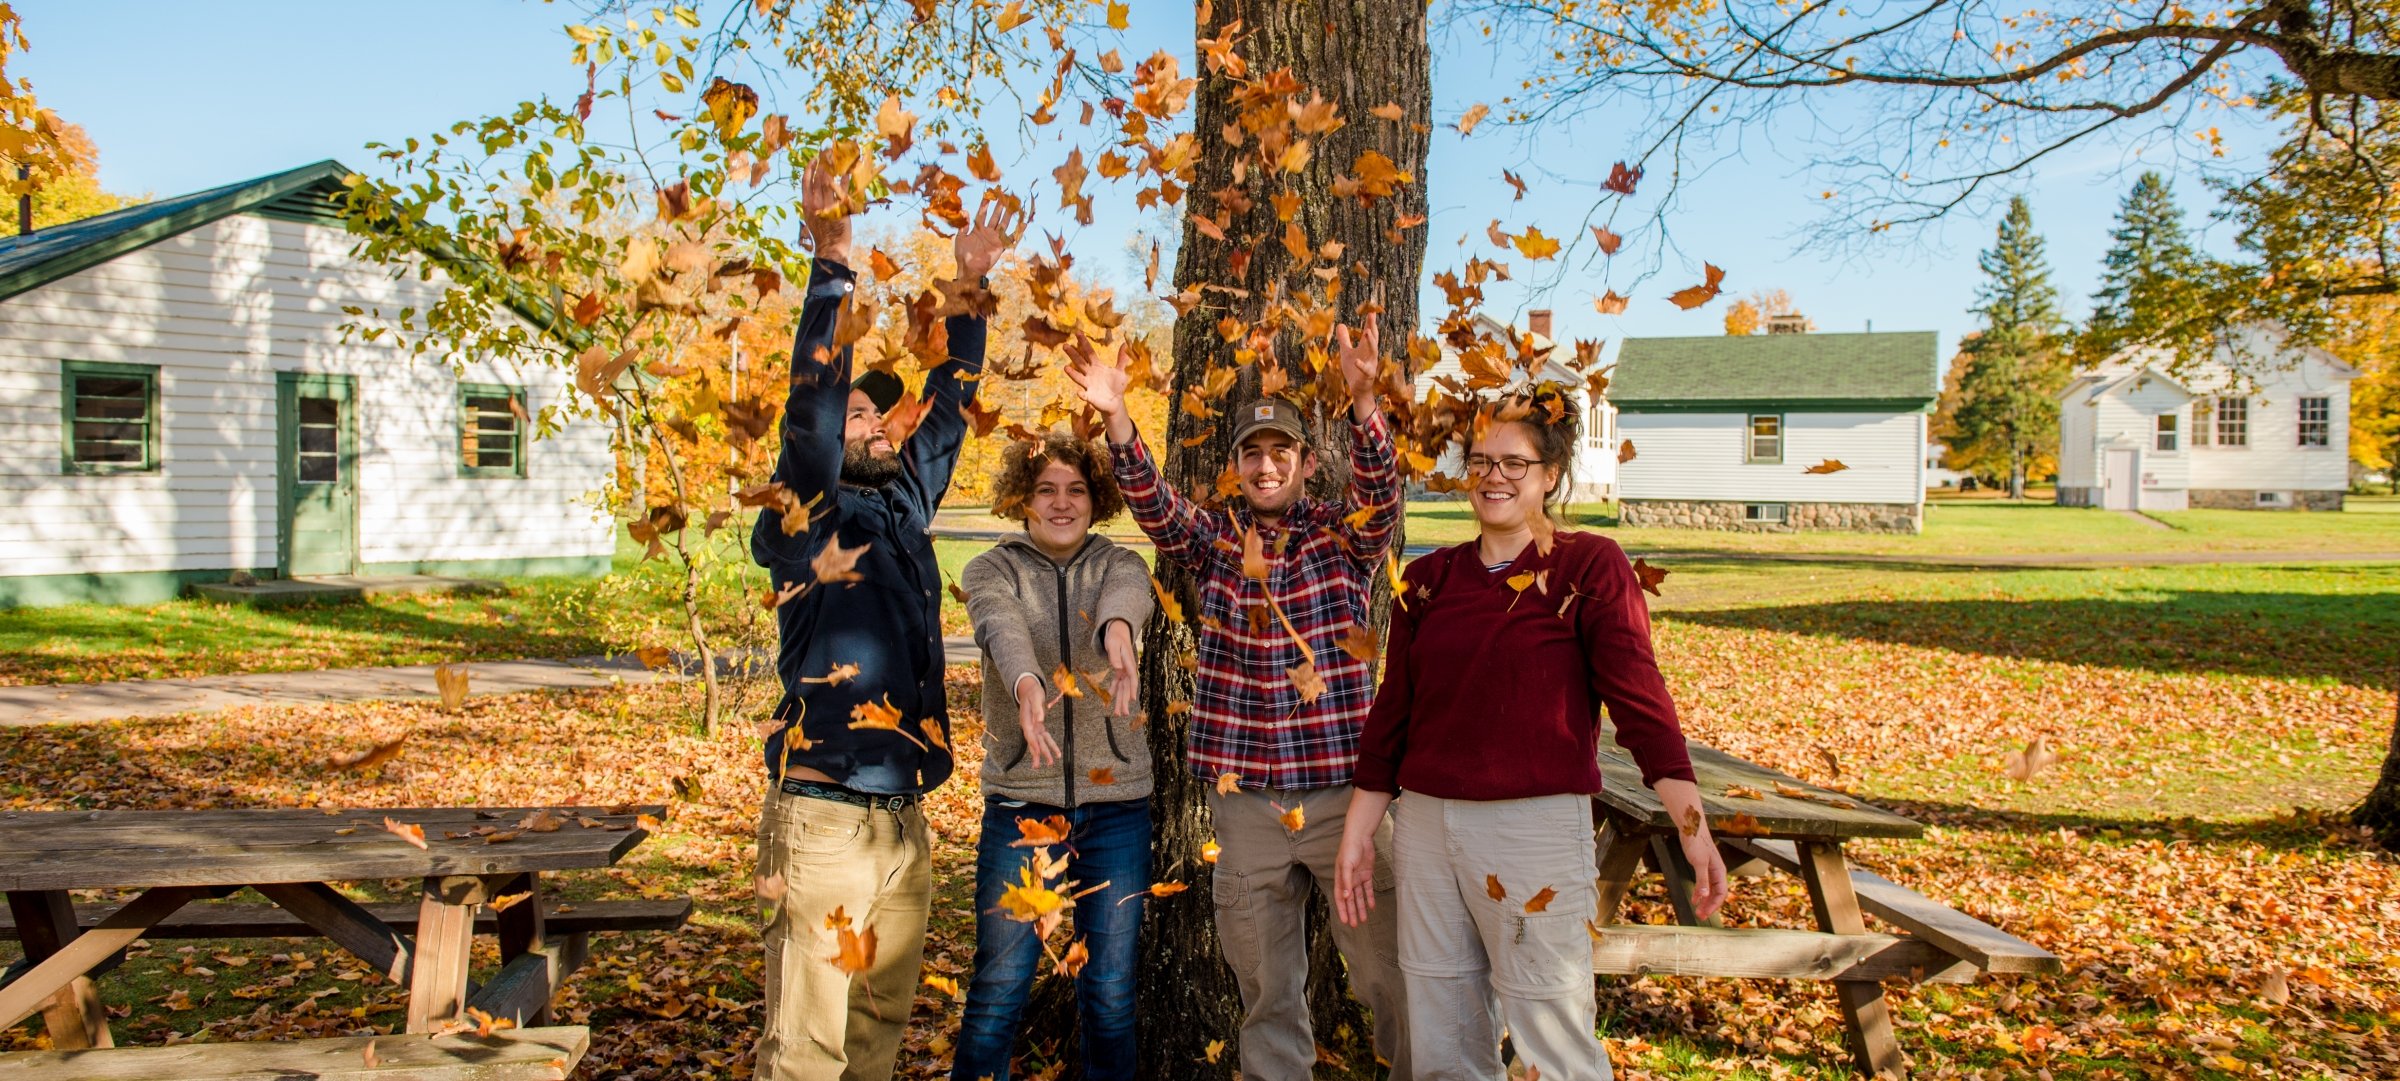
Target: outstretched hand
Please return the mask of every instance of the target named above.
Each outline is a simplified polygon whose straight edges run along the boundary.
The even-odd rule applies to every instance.
[[[804,223],[810,235],[814,257],[848,266],[850,262],[849,244],[851,233],[849,215],[845,209],[839,180],[829,172],[821,156],[803,171],[800,192]]]
[[[1122,357],[1111,361],[1095,354],[1082,365],[1070,364],[1066,370],[1067,377],[1079,388],[1079,398],[1097,410],[1105,417],[1116,418],[1125,412],[1125,394],[1131,377],[1124,367]]]
[[[1379,330],[1379,314],[1370,314],[1366,320],[1363,334],[1355,334],[1348,324],[1338,325],[1335,330],[1338,362],[1346,386],[1355,401],[1364,401],[1371,410],[1382,363]]]
[[[1022,237],[1029,215],[1016,200],[987,194],[972,222],[954,237],[954,255],[961,282],[973,282],[986,276],[999,257]]]

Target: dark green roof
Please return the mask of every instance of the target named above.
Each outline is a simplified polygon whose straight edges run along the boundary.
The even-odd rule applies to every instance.
[[[1627,339],[1621,348],[1606,396],[1620,408],[1691,405],[1715,402],[1929,403],[1939,395],[1939,379],[1935,332],[1888,332],[1884,333],[1821,333]]]
[[[238,214],[253,213],[268,217],[343,227],[346,219],[339,202],[351,170],[329,159],[287,171],[194,193],[128,207],[19,236],[0,237],[0,300],[5,300],[160,241]],[[579,347],[580,329],[560,318],[551,305],[519,293],[507,306],[535,325]],[[476,274],[480,265],[447,249],[425,252],[456,275]]]

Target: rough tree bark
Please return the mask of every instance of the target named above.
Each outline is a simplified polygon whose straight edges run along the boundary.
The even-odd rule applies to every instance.
[[[1401,213],[1421,213],[1430,108],[1430,66],[1423,0],[1219,0],[1197,35],[1212,39],[1238,19],[1251,76],[1289,67],[1298,81],[1338,104],[1346,126],[1317,139],[1310,165],[1287,181],[1304,198],[1297,219],[1313,244],[1344,243],[1338,310],[1348,323],[1381,286],[1383,352],[1404,365],[1406,340],[1418,321],[1417,294],[1424,258],[1424,229],[1403,230],[1398,244],[1384,235]],[[1191,882],[1190,891],[1150,902],[1137,987],[1143,1026],[1142,1077],[1226,1078],[1235,1068],[1241,1002],[1223,958],[1213,926],[1211,866],[1199,859],[1201,846],[1213,838],[1200,781],[1181,765],[1188,720],[1167,707],[1192,696],[1192,678],[1179,662],[1197,649],[1191,626],[1159,618],[1146,630],[1142,705],[1151,719],[1151,749],[1162,764],[1154,805],[1156,879]],[[1212,284],[1252,290],[1245,300],[1214,290],[1175,326],[1173,399],[1199,384],[1210,365],[1231,365],[1232,353],[1215,328],[1227,313],[1248,324],[1261,318],[1273,282],[1291,289],[1316,280],[1303,272],[1297,280],[1264,185],[1253,184],[1256,207],[1235,217],[1222,242],[1187,225],[1173,280],[1181,290]],[[1312,919],[1312,1012],[1320,1042],[1365,1077],[1374,1073],[1364,1011],[1348,998],[1346,980],[1323,927],[1329,915],[1320,897]],[[1208,492],[1227,459],[1230,427],[1173,410],[1166,433],[1142,433],[1161,456],[1169,481],[1185,492]],[[1217,209],[1208,193],[1232,184],[1234,165],[1248,149],[1229,146],[1217,133],[1237,116],[1232,82],[1203,72],[1194,105],[1194,127],[1203,144],[1191,195],[1196,213]],[[1371,208],[1332,195],[1333,182],[1367,149],[1379,150],[1418,181]],[[1322,467],[1312,495],[1337,497],[1347,479],[1348,437],[1338,411],[1318,407],[1314,419]],[[1288,333],[1279,337],[1279,358],[1292,374],[1295,395],[1308,381],[1300,344]],[[1161,564],[1160,581],[1196,612],[1193,581],[1175,567]],[[1235,405],[1257,394],[1258,372],[1247,369],[1225,403]],[[1253,252],[1246,276],[1234,278],[1227,255],[1238,246]],[[1377,119],[1368,110],[1397,102],[1405,116],[1399,124]],[[1220,1038],[1228,1043],[1217,1064],[1205,1063],[1205,1045]],[[1182,442],[1213,425],[1216,435],[1191,448]],[[1380,624],[1389,596],[1380,583],[1375,611]]]
[[[2387,753],[2377,783],[2353,814],[2353,821],[2373,831],[2379,843],[2387,849],[2400,853],[2400,693],[2396,693],[2393,729]]]

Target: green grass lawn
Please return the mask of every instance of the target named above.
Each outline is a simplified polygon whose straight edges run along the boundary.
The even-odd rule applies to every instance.
[[[515,579],[493,596],[380,597],[357,603],[260,610],[186,599],[141,608],[82,605],[0,611],[0,685],[598,654],[653,644],[685,649],[676,571],[626,541],[607,579]],[[2336,514],[2193,511],[2155,515],[2161,525],[2126,514],[1984,499],[1931,502],[1924,535],[1755,534],[1616,527],[1613,504],[1578,504],[1568,509],[1570,525],[1607,532],[1632,552],[1682,571],[1678,586],[1696,590],[1704,579],[1777,597],[1846,579],[1840,567],[1790,574],[1712,566],[1710,559],[1776,553],[1964,558],[2017,555],[2159,555],[2218,552],[2400,553],[2400,498],[2353,496],[2350,510]],[[764,579],[737,553],[710,574],[708,607],[712,627],[731,643],[771,646],[772,627],[751,599]],[[1476,535],[1472,511],[1463,501],[1418,501],[1408,504],[1407,539],[1412,546],[1457,544]],[[988,541],[943,539],[935,544],[942,571],[952,581]],[[950,508],[941,515],[944,528],[1013,529],[975,508]],[[943,619],[948,634],[968,631],[963,607],[945,595]],[[1118,519],[1105,530],[1144,549],[1128,520]]]

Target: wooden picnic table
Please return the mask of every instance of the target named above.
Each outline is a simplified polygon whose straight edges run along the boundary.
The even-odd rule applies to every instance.
[[[473,1008],[523,1024],[541,1023],[560,982],[586,958],[585,932],[549,933],[545,923],[567,906],[545,902],[539,877],[545,872],[611,866],[648,836],[637,820],[665,809],[653,806],[531,808],[279,809],[0,812],[0,882],[26,956],[0,987],[0,1026],[12,1026],[40,1011],[58,1049],[107,1047],[113,1044],[91,977],[129,944],[176,919],[186,905],[252,888],[282,910],[278,920],[232,920],[290,935],[321,934],[409,988],[406,1031],[425,1033]],[[408,933],[335,889],[332,883],[391,878],[417,878],[423,883]],[[499,936],[502,967],[487,983],[470,981],[469,954],[480,908],[496,910],[483,924]],[[74,906],[68,890],[140,890],[121,906]],[[226,926],[225,914],[268,906],[202,904],[193,911],[219,910],[203,927]],[[386,818],[423,829],[423,848],[386,829]]]
[[[1852,838],[1920,838],[1925,830],[1912,820],[1697,743],[1687,744],[1707,820],[1731,871],[1750,875],[1770,867],[1802,878],[1819,931],[1760,928],[1723,929],[1720,919],[1699,920],[1692,904],[1692,870],[1681,849],[1678,828],[1627,753],[1604,741],[1600,759],[1604,788],[1596,800],[1599,893],[1594,959],[1597,973],[1834,980],[1857,1068],[1870,1078],[1907,1076],[1881,981],[1895,977],[1921,982],[1965,982],[1987,973],[2058,972],[2059,959],[2043,949],[1846,862],[1841,846]],[[1617,912],[1645,860],[1664,875],[1676,926],[1616,925]],[[1867,913],[1903,933],[1869,932]]]

